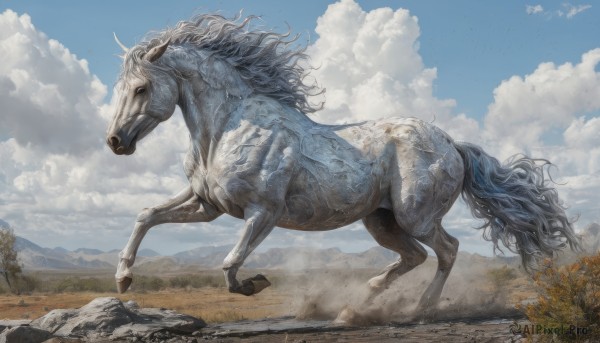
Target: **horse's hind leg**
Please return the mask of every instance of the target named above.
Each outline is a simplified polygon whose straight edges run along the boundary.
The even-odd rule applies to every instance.
[[[367,302],[371,301],[384,290],[396,279],[424,262],[427,257],[427,251],[421,246],[419,242],[410,236],[398,225],[392,212],[385,209],[378,209],[362,220],[368,231],[379,244],[384,247],[400,254],[401,259],[387,267],[377,276],[369,280],[368,284],[370,289],[370,293]]]
[[[437,271],[433,280],[422,296],[417,307],[416,313],[423,318],[429,317],[433,309],[437,306],[442,290],[456,259],[459,243],[457,239],[447,233],[438,221],[432,233],[424,238],[418,238],[419,241],[433,249],[438,259],[438,266]]]

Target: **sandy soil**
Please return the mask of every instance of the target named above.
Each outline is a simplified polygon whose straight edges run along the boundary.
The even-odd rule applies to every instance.
[[[408,342],[418,343],[423,342],[508,342],[520,342],[522,337],[513,335],[508,330],[509,324],[463,323],[448,323],[444,324],[416,325],[396,327],[392,326],[381,327],[381,326],[339,331],[330,331],[306,333],[291,333],[265,334],[244,338],[219,338],[214,342],[262,342],[266,343],[285,342],[305,343],[314,342]]]
[[[520,335],[515,335],[510,332],[510,326],[514,320],[525,322],[521,319],[506,320],[475,320],[440,322],[429,324],[393,324],[363,327],[344,327],[332,326],[330,322],[308,321],[298,321],[291,318],[272,319],[231,323],[220,326],[211,326],[205,329],[195,337],[162,337],[167,342],[199,342],[208,340],[223,343],[250,342],[263,343],[288,342],[292,343],[333,342],[417,342],[520,342],[524,340]]]

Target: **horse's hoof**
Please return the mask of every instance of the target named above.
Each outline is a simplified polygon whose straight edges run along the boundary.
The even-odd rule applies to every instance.
[[[254,294],[256,294],[260,292],[271,285],[271,284],[267,279],[266,277],[261,274],[259,274],[249,279],[248,280],[253,284],[254,288]]]
[[[355,322],[358,315],[353,309],[347,306],[340,311],[340,312],[336,318],[332,323],[333,326],[352,326]]]
[[[256,294],[260,292],[264,289],[270,286],[271,284],[263,275],[259,274],[251,278],[242,281],[242,285],[237,289],[237,292],[244,295],[249,296]]]
[[[420,325],[424,325],[433,323],[433,319],[429,317],[417,317],[417,318],[416,322]]]
[[[435,321],[435,311],[431,309],[424,309],[426,310],[415,311],[415,313],[413,317],[413,321],[415,321],[419,324],[423,325],[424,324],[429,324]]]
[[[120,279],[117,279],[116,283],[117,287],[118,293],[125,293],[131,284],[132,282],[132,278],[130,277],[124,277]]]
[[[387,313],[378,308],[375,309],[371,308],[361,308],[355,309],[349,306],[345,306],[340,312],[337,317],[331,324],[335,326],[358,327],[362,327],[376,325],[382,325],[387,324],[391,313]]]

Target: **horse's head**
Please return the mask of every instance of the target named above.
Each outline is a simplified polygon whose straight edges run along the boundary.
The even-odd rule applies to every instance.
[[[114,153],[120,155],[124,154],[129,155],[135,151],[137,141],[141,139],[149,133],[161,122],[169,119],[175,109],[178,97],[178,90],[176,77],[164,66],[158,61],[165,52],[169,44],[169,39],[150,48],[144,48],[137,46],[126,53],[123,71],[117,83],[115,94],[118,98],[115,113],[107,133],[107,143]]]

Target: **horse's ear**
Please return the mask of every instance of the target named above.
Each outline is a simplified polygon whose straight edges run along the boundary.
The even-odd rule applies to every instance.
[[[151,49],[144,55],[144,59],[152,63],[162,56],[166,50],[170,42],[170,38],[163,43]]]

